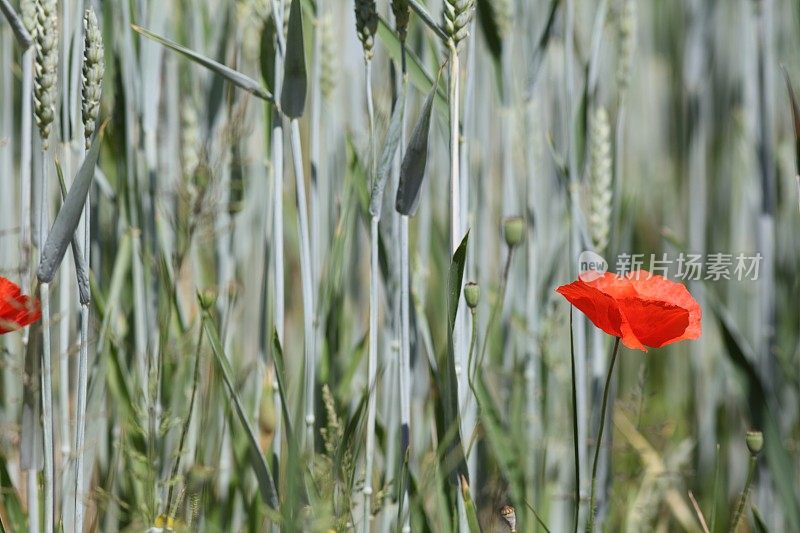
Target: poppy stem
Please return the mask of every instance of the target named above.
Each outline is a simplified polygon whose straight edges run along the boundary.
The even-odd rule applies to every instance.
[[[755,455],[751,455],[747,476],[744,488],[738,501],[734,516],[731,523],[729,531],[735,533],[741,520],[751,487],[757,463],[757,458]]]
[[[580,494],[580,456],[578,444],[578,428],[577,405],[577,387],[575,363],[574,331],[573,326],[573,308],[571,305],[569,318],[570,326],[570,342],[572,389],[572,401],[573,440],[575,471],[575,496],[574,521],[574,531],[577,533],[579,524],[579,517],[581,501]]]
[[[611,360],[604,387],[603,398],[601,406],[601,415],[599,425],[598,437],[595,444],[595,448],[592,471],[589,516],[589,520],[587,526],[586,531],[590,533],[594,530],[596,491],[596,480],[601,446],[605,423],[606,413],[611,380],[619,348],[620,338],[616,337]]]

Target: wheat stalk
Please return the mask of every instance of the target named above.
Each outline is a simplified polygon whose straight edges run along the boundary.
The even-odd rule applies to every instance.
[[[104,70],[104,47],[96,16],[92,8],[85,10],[83,21],[84,27],[84,59],[82,67],[82,116],[86,149],[90,146],[98,118]],[[83,531],[85,504],[82,496],[83,486],[85,454],[86,402],[88,383],[88,325],[90,317],[88,296],[90,294],[87,287],[81,299],[81,329],[76,416],[76,432],[75,449],[77,457],[75,465],[75,497],[74,530],[78,532]],[[83,211],[84,235],[83,234],[84,259],[87,269],[90,264],[90,252],[91,246],[89,212],[90,202],[88,196]]]
[[[283,347],[285,331],[285,288],[283,211],[284,139],[283,118],[276,108],[272,114],[271,134],[270,138],[271,180],[273,203],[272,245],[274,250],[273,260],[274,298],[274,328],[279,341]],[[272,0],[272,10],[276,28],[276,43],[274,61],[274,91],[279,95],[282,89],[283,63],[285,42],[283,30],[284,0]],[[273,441],[273,452],[278,459],[281,455],[281,419],[277,416]],[[281,400],[277,379],[274,379],[272,384],[274,407],[277,413],[281,411]]]
[[[47,157],[51,127],[55,114],[58,56],[58,35],[56,7],[56,0],[38,0],[36,6],[35,48],[36,54],[34,61],[34,113],[42,142],[42,177],[39,194],[38,208],[40,248],[44,246],[47,236],[47,208],[48,164]],[[50,343],[50,303],[48,283],[40,283],[40,290],[42,309],[42,420],[44,431],[45,461],[45,496],[44,525],[46,533],[52,532],[55,525],[55,489],[52,378]]]
[[[20,208],[21,228],[20,235],[22,252],[21,257],[23,266],[21,276],[22,286],[27,289],[31,286],[31,270],[32,262],[31,253],[34,237],[31,226],[31,199],[32,184],[31,180],[32,162],[32,111],[35,46],[31,46],[23,53],[22,64],[21,128],[20,167]],[[37,470],[32,467],[27,472],[28,530],[32,533],[39,533],[39,505],[37,485]],[[20,5],[20,12],[24,26],[31,35],[36,35],[36,0],[21,0]],[[27,354],[30,334],[30,328],[26,326],[22,332],[22,352]]]
[[[376,392],[376,384],[378,357],[378,315],[379,267],[378,246],[380,213],[376,212],[370,217],[370,273],[369,296],[369,323],[367,373],[367,389],[369,394],[367,420],[365,466],[363,493],[363,517],[361,526],[364,533],[369,532],[371,525],[371,505],[374,451],[375,442]],[[365,66],[365,89],[368,118],[370,152],[369,161],[369,182],[371,187],[377,178],[377,150],[372,83],[372,64],[374,37],[378,22],[376,4],[374,0],[355,0],[356,31],[361,42]]]

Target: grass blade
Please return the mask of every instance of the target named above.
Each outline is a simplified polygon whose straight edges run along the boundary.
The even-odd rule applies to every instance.
[[[79,291],[79,300],[82,305],[90,303],[91,295],[88,271],[86,263],[86,258],[80,240],[80,235],[76,232],[73,236],[71,242],[74,262]],[[62,197],[62,201],[64,201],[68,193],[62,169],[59,163],[56,161],[56,168]]]
[[[446,111],[447,107],[445,91],[438,84],[438,80],[435,80],[426,70],[421,60],[410,49],[406,48],[405,51],[406,62],[409,79],[414,86],[422,92],[427,94],[436,86],[437,91],[435,104],[440,111]],[[392,60],[398,63],[402,62],[403,50],[403,46],[393,29],[383,18],[379,18],[379,22],[377,36],[382,42],[388,54]]]
[[[404,99],[402,98],[396,104],[392,114],[375,181],[372,188],[369,211],[371,215],[380,218],[383,201],[383,194],[385,187],[386,181],[393,165],[395,154],[399,145],[402,131],[404,108]]]
[[[88,193],[93,179],[103,137],[103,125],[95,138],[75,178],[63,204],[56,217],[43,249],[37,273],[40,282],[49,284],[62,261],[67,247],[72,240],[81,218]]]
[[[800,107],[797,101],[795,92],[792,85],[790,77],[786,69],[783,65],[782,68],[784,74],[790,101],[792,112],[793,121],[795,136],[796,173],[800,174]]]
[[[396,200],[396,210],[403,215],[413,216],[418,206],[420,189],[424,178],[428,155],[428,145],[432,107],[435,91],[430,91],[417,124],[414,130],[401,166],[400,178]],[[463,275],[463,263],[461,266]]]
[[[479,533],[481,531],[476,511],[473,499],[472,500],[469,484],[465,478],[461,476],[461,487],[465,510],[467,517],[467,523],[470,533]]]
[[[264,23],[260,37],[260,59],[261,77],[270,92],[275,92],[275,66],[276,44],[276,40],[275,17],[269,17]]]
[[[7,531],[23,531],[25,528],[25,515],[22,509],[19,496],[14,486],[8,471],[6,459],[4,453],[0,450],[0,493],[2,493],[2,499],[0,499],[0,529]]]
[[[273,509],[277,510],[279,506],[274,480],[267,462],[261,452],[257,436],[247,416],[246,411],[234,387],[233,375],[218,332],[207,310],[203,316],[202,325],[210,342],[215,359],[220,370],[230,400],[239,419],[247,434],[250,452],[251,465],[257,478],[259,490],[264,503]]]
[[[496,10],[495,3],[489,0],[477,0],[477,17],[481,27],[489,51],[496,66],[498,65],[502,54],[502,40],[498,26],[495,11]]]
[[[409,0],[408,3],[410,7],[425,24],[429,28],[433,31],[442,42],[447,42],[448,37],[440,25],[436,23],[436,22],[432,16],[422,4],[417,0]]]
[[[551,0],[546,23],[538,40],[531,61],[531,65],[529,69],[528,96],[530,97],[538,79],[545,56],[546,50],[555,26],[556,16],[561,0]]]
[[[288,26],[287,40],[285,54],[283,85],[281,95],[281,107],[284,114],[292,120],[301,117],[304,111],[307,89],[307,74],[306,69],[301,5],[299,0],[292,0]]]
[[[465,478],[469,483],[469,478],[460,431],[461,425],[458,400],[458,382],[455,370],[454,332],[459,301],[462,291],[463,274],[466,261],[466,255],[469,236],[468,231],[453,255],[449,271],[447,287],[447,315],[448,319],[447,342],[447,360],[443,370],[444,374],[443,385],[443,428],[445,433],[452,432],[453,438],[449,440],[447,456],[454,461],[453,478],[454,483],[458,483],[460,478]]]
[[[131,24],[131,28],[138,33],[172,50],[209,69],[228,80],[232,83],[250,93],[266,101],[273,101],[273,97],[271,93],[263,88],[257,81],[244,74],[222,64],[216,61],[166,38],[158,35],[146,29],[135,24]]]

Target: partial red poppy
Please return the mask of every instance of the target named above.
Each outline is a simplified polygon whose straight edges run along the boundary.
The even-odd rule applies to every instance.
[[[555,289],[582,312],[599,328],[611,335],[620,337],[623,344],[629,348],[647,351],[647,347],[659,347],[683,340],[700,338],[701,332],[701,308],[685,287],[658,275],[651,275],[646,271],[639,271],[623,277],[608,272],[589,281],[579,280]]]
[[[9,280],[0,276],[0,334],[11,332],[33,323],[41,318],[41,313],[38,300],[22,294],[20,287]]]

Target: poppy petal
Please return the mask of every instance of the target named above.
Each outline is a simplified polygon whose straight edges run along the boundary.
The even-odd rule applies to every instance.
[[[594,287],[589,283],[578,280],[572,283],[558,287],[555,291],[563,296],[574,306],[586,315],[592,322],[596,326],[608,334],[615,336],[622,336],[621,328],[623,319],[617,303],[615,299]]]
[[[647,300],[636,298],[626,298],[618,301],[621,310],[630,328],[630,333],[635,337],[637,342],[646,346],[657,348],[677,341],[685,332],[689,323],[689,313],[686,309],[664,302]],[[625,337],[626,331],[623,331],[623,343],[628,346]]]
[[[700,337],[702,330],[702,310],[699,304],[683,284],[673,282],[659,275],[651,275],[645,271],[640,271],[640,280],[634,280],[631,285],[642,299],[668,302],[676,306],[687,310],[689,314],[686,330],[672,342],[680,340],[695,339]]]
[[[11,332],[33,323],[41,318],[41,313],[38,301],[22,294],[20,287],[15,284],[6,278],[0,277],[0,334]]]

